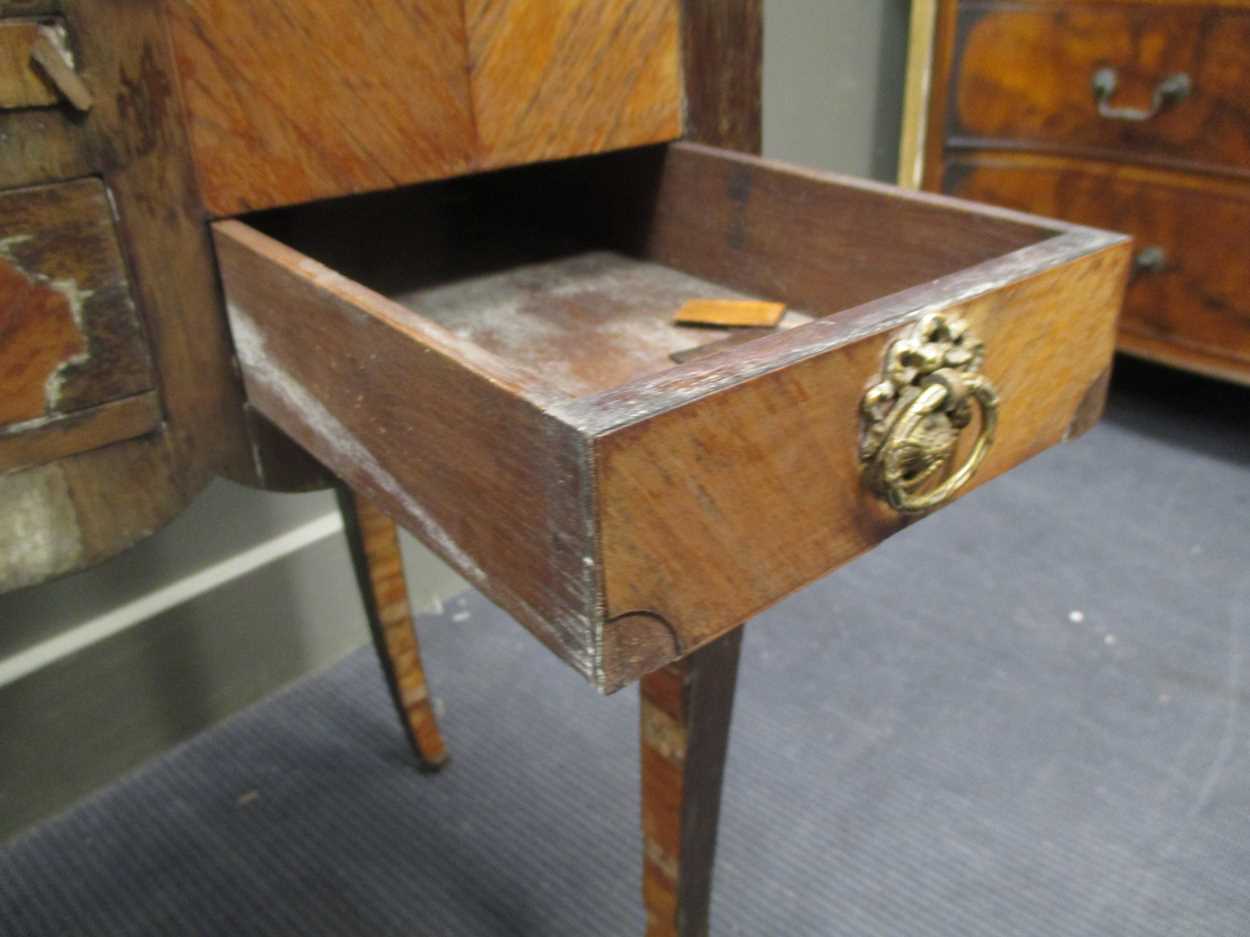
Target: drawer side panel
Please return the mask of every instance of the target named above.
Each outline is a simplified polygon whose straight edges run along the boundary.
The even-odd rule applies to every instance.
[[[236,221],[214,225],[231,326],[250,403],[358,491],[365,493],[584,675],[593,671],[595,558],[590,552],[588,454],[579,434],[547,414],[514,384],[469,366],[388,316],[387,301]]]

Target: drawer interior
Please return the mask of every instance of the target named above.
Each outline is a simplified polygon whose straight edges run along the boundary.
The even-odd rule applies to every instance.
[[[395,239],[348,262],[336,257],[338,245],[330,245],[323,262],[391,299],[401,307],[537,375],[558,390],[572,396],[594,393],[670,367],[678,355],[726,338],[728,329],[673,323],[673,313],[689,300],[759,298],[609,247],[538,226],[527,230],[505,224],[481,230],[481,218],[472,210],[455,220],[453,238],[465,238],[453,256],[438,260],[419,246],[427,227],[397,231]],[[812,320],[802,311],[788,310],[779,326],[784,328]]]
[[[853,179],[816,187],[792,175],[757,178],[724,158],[687,146],[654,148],[491,173],[390,192],[312,204],[251,216],[248,224],[393,302],[392,314],[415,317],[479,347],[557,393],[579,398],[667,370],[693,355],[738,349],[750,341],[931,281],[1050,237],[1056,231],[1010,213],[971,214],[953,201],[919,195],[901,201],[895,191]],[[676,324],[673,315],[688,299],[749,299],[783,302],[788,308],[776,330]],[[770,184],[778,191],[751,194],[757,183]]]

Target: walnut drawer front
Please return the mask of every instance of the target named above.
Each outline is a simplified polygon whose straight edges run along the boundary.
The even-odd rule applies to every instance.
[[[1158,161],[1250,174],[1250,9],[1216,5],[1109,4],[964,2],[958,9],[945,138],[950,146],[1022,146],[1123,159]]]
[[[259,4],[230,0],[165,0],[194,161],[206,209],[219,216],[455,176],[477,170],[601,152],[681,137],[683,94],[680,51],[680,0],[378,0],[365,6],[334,0],[269,0]]]
[[[866,439],[865,392],[880,387],[885,359],[926,323],[961,320],[985,344],[980,376],[997,388],[997,434],[969,488],[1087,427],[1100,411],[1130,250],[1123,236],[775,164],[688,143],[520,169],[214,225],[234,339],[250,399],[255,406],[354,486],[366,492],[604,691],[611,690],[717,637],[775,601],[875,545],[913,519],[868,490],[860,449]],[[799,325],[675,364],[673,354],[720,339],[719,333],[672,325],[672,313],[685,299],[745,297],[785,301]],[[965,460],[994,429],[987,403],[954,445]]]
[[[1040,157],[981,157],[950,161],[947,166],[944,189],[963,197],[1060,216],[1086,224],[1127,231],[1135,237],[1136,253],[1121,320],[1121,347],[1243,382],[1250,359],[1250,255],[1244,237],[1250,226],[1250,185],[1112,164],[1076,163]]]

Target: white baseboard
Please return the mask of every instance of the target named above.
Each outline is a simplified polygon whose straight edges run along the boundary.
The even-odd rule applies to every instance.
[[[60,660],[226,584],[342,531],[342,517],[335,511],[327,513],[251,548],[166,585],[137,599],[115,607],[0,661],[0,689]]]

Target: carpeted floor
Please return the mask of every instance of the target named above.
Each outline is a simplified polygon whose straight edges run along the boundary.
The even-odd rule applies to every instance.
[[[1250,621],[1250,393],[1123,362],[1108,419],[1086,438],[1047,454],[911,530],[752,623],[747,633],[727,782],[713,924],[717,935],[817,935],[1243,937],[1250,932],[1250,712],[1246,712]],[[426,935],[444,937],[639,935],[635,692],[602,700],[480,597],[468,596],[419,626],[454,759],[446,773],[426,778],[413,769],[371,656],[364,652],[227,722],[0,850],[0,935]]]

